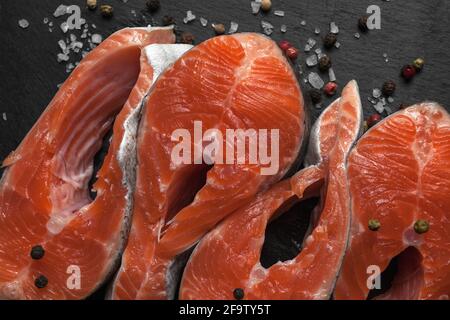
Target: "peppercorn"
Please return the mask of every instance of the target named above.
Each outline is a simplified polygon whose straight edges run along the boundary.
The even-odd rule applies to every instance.
[[[367,121],[366,119],[363,123],[363,132],[366,132],[369,128]]]
[[[360,31],[365,33],[366,32],[369,30],[368,27],[367,23],[368,21],[368,17],[366,16],[362,16],[364,17],[360,17],[358,21],[358,27],[360,30]]]
[[[291,47],[287,49],[286,52],[287,57],[291,59],[292,60],[296,60],[298,57],[298,51],[295,47]]]
[[[48,279],[45,276],[41,275],[39,277],[35,279],[35,286],[40,289],[44,288],[46,287],[48,283]]]
[[[325,47],[329,49],[333,47],[336,43],[337,41],[337,37],[336,35],[332,33],[328,33],[324,38],[323,40],[324,44]]]
[[[332,62],[329,56],[325,55],[324,56],[320,58],[319,63],[319,67],[320,71],[324,72],[329,70],[331,68],[332,64]]]
[[[370,129],[372,127],[382,120],[382,117],[378,114],[372,114],[367,120],[367,124]]]
[[[417,58],[413,63],[413,67],[415,68],[417,72],[419,72],[423,69],[425,62],[423,58]]]
[[[87,3],[87,7],[91,10],[95,10],[97,6],[97,0],[87,0],[86,5]]]
[[[403,66],[401,74],[404,79],[408,81],[412,79],[413,79],[417,72],[415,68],[414,67],[410,65]]]
[[[158,11],[160,7],[160,1],[158,0],[147,0],[146,2],[146,6],[149,12],[153,12],[151,13]]]
[[[162,22],[163,26],[167,26],[174,25],[175,23],[175,19],[173,17],[165,15],[162,19]]]
[[[270,10],[272,5],[271,0],[262,0],[261,5],[261,9],[265,12],[271,11]]]
[[[324,90],[325,94],[329,96],[331,96],[335,95],[336,92],[338,87],[336,83],[334,82],[329,82],[325,85]]]
[[[309,89],[309,94],[314,105],[319,104],[322,100],[322,94],[320,90],[316,89],[311,89],[310,91]]]
[[[393,95],[396,89],[396,85],[394,81],[390,80],[388,80],[383,84],[382,91],[385,96],[389,96],[388,97]]]
[[[429,228],[429,224],[428,221],[424,220],[418,220],[414,225],[414,229],[416,233],[421,234],[428,232]]]
[[[105,18],[111,18],[113,15],[113,7],[109,5],[101,5],[100,7],[101,15]]]
[[[212,26],[217,36],[218,35],[223,35],[225,32],[225,28],[224,24],[213,24]]]
[[[380,221],[379,221],[375,219],[371,219],[370,221],[369,219],[368,226],[369,230],[374,231],[378,231],[380,229],[381,225]]]
[[[181,35],[181,43],[188,44],[193,44],[195,39],[195,38],[192,33],[188,32],[183,32]]]
[[[279,42],[279,47],[284,51],[285,51],[291,47],[292,47],[292,45],[289,41],[285,40],[283,40]]]
[[[236,288],[235,290],[234,288],[233,295],[236,300],[242,300],[244,297],[244,290],[240,288]]]
[[[45,252],[44,248],[40,245],[37,245],[32,247],[30,255],[33,260],[38,260],[44,257]]]

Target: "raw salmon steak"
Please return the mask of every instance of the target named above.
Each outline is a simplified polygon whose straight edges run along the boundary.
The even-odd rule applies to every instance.
[[[450,151],[450,116],[442,107],[434,103],[423,103],[408,108],[392,115],[366,133],[351,153],[348,163],[348,171],[351,194],[351,203],[353,220],[349,248],[346,254],[341,275],[338,281],[334,297],[338,299],[367,299],[370,290],[378,283],[372,276],[386,269],[393,258],[397,256],[397,271],[389,288],[377,288],[386,291],[376,299],[448,299],[450,295]]]
[[[84,59],[63,85],[38,121],[17,149],[2,163],[6,169],[1,181],[0,192],[0,299],[76,299],[86,297],[102,284],[112,271],[121,253],[129,227],[130,215],[132,211],[132,193],[135,185],[136,135],[138,115],[145,94],[149,90],[156,71],[142,50],[145,46],[155,43],[174,43],[175,39],[172,28],[130,28],[119,31],[108,38]],[[90,198],[88,184],[93,172],[93,158],[102,145],[102,139],[116,119],[109,151],[99,172],[94,187],[97,194],[94,200]]]
[[[216,37],[206,41],[189,51],[160,77],[148,97],[138,136],[138,167],[134,214],[129,241],[123,256],[121,268],[114,282],[111,299],[165,299],[174,297],[177,283],[177,274],[183,264],[182,254],[190,248],[220,221],[254,197],[259,192],[279,181],[293,166],[300,153],[305,127],[305,115],[303,98],[293,70],[277,45],[270,39],[258,34],[247,33]],[[196,155],[199,149],[207,148],[213,141],[225,149],[227,143],[221,143],[219,136],[225,137],[227,130],[267,130],[267,155],[271,155],[272,146],[279,145],[279,162],[274,171],[266,174],[263,169],[271,170],[271,165],[258,158],[254,163],[250,161],[249,138],[246,142],[246,152],[239,157],[238,147],[233,150],[230,162],[220,161],[220,152]],[[174,138],[173,133],[186,132],[192,137],[185,154],[191,162],[173,162],[173,152],[181,141]],[[194,127],[200,123],[203,133],[211,140],[209,144],[197,139]],[[279,140],[272,139],[273,130],[279,130]]]
[[[352,81],[344,88],[342,97],[327,108],[320,117],[313,128],[307,158],[311,165],[300,172],[290,179],[282,181],[233,214],[202,239],[192,254],[184,272],[180,290],[181,299],[315,299],[328,299],[333,290],[347,244],[350,222],[349,197],[346,177],[345,162],[350,149],[360,134],[362,125],[362,110],[356,82]],[[322,200],[313,212],[310,229],[305,238],[300,252],[294,259],[277,263],[265,269],[260,262],[267,224],[281,215],[298,203],[313,196],[321,196]]]

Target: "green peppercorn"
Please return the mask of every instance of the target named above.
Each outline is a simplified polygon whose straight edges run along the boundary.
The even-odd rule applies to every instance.
[[[151,13],[158,11],[160,8],[160,1],[158,0],[147,0],[146,2],[146,6],[149,12],[153,12]]]
[[[385,96],[389,96],[388,97],[393,95],[396,89],[396,85],[394,81],[390,80],[388,80],[383,84],[382,91]]]
[[[370,219],[372,220],[369,220],[368,226],[369,230],[374,231],[378,231],[380,229],[381,225],[380,221],[375,219]]]
[[[366,32],[369,30],[368,27],[367,23],[368,21],[368,17],[366,16],[362,16],[364,17],[360,17],[358,21],[358,27],[360,30],[360,31],[365,33]]]
[[[322,92],[320,90],[316,89],[312,89],[308,91],[311,98],[312,103],[315,105],[319,104],[322,100]]]
[[[413,65],[415,69],[419,72],[422,70],[425,64],[425,62],[423,58],[416,58],[418,59],[414,60]]]
[[[244,297],[244,290],[240,288],[236,288],[233,292],[233,295],[236,300],[242,300]]]
[[[109,5],[101,5],[100,7],[101,15],[105,18],[111,18],[113,15],[113,7]]]
[[[181,35],[180,42],[186,44],[193,44],[195,39],[195,38],[192,33],[188,32],[183,32]]]
[[[330,49],[335,45],[337,41],[337,37],[336,35],[332,33],[328,33],[323,40],[324,44],[325,47],[329,49]]]
[[[174,25],[176,23],[174,18],[170,16],[165,15],[162,19],[162,22],[163,26],[167,26]]]
[[[429,224],[428,221],[424,220],[418,220],[414,225],[414,229],[416,233],[421,234],[428,232],[429,228]]]
[[[331,68],[332,64],[332,62],[329,56],[325,55],[324,56],[320,58],[319,63],[319,67],[320,71],[324,72],[329,70]]]
[[[48,279],[45,276],[41,275],[39,277],[35,279],[35,286],[40,289],[44,288],[46,287],[48,283]]]

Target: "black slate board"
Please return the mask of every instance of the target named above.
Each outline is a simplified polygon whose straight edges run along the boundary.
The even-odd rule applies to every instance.
[[[309,36],[318,40],[328,31],[330,21],[335,21],[340,27],[339,41],[343,47],[329,51],[334,63],[334,68],[341,88],[351,79],[358,80],[366,116],[376,112],[367,100],[373,88],[380,87],[385,80],[392,79],[399,84],[392,109],[397,110],[400,103],[411,104],[427,100],[437,101],[450,110],[450,52],[450,2],[443,0],[393,0],[389,2],[378,0],[349,0],[343,1],[321,0],[272,0],[274,9],[286,11],[286,16],[282,18],[269,14],[251,15],[250,0],[161,0],[162,9],[152,15],[145,11],[145,0],[129,0],[126,4],[121,0],[98,1],[115,6],[115,15],[110,21],[100,17],[99,11],[91,12],[85,8],[85,0],[43,0],[37,1],[17,0],[0,2],[0,160],[16,148],[57,91],[57,85],[67,78],[64,64],[56,63],[56,55],[59,51],[57,41],[66,37],[58,27],[64,18],[55,18],[51,15],[59,4],[76,4],[82,6],[82,16],[98,27],[95,31],[105,37],[117,30],[129,26],[159,25],[164,15],[171,15],[177,20],[179,31],[188,31],[194,34],[198,43],[213,36],[213,29],[201,27],[198,17],[202,16],[213,22],[229,24],[231,20],[239,23],[239,31],[261,31],[260,21],[264,19],[274,24],[276,28],[272,38],[276,40],[287,39],[302,50]],[[285,220],[271,226],[268,238],[271,243],[264,248],[267,265],[296,254],[288,243],[297,236],[295,230],[284,231],[292,222],[303,223],[298,217],[286,215]],[[373,4],[380,5],[382,12],[382,29],[363,34],[359,40],[355,39],[357,19],[365,13],[367,7]],[[401,67],[418,57],[424,57],[427,62],[425,70],[410,83],[403,82],[399,75]],[[187,10],[192,10],[197,16],[197,20],[186,25],[181,22]],[[28,29],[20,29],[17,21],[24,18],[31,22]],[[45,16],[55,23],[51,34],[43,22]],[[281,24],[287,24],[288,32],[284,35],[278,30]],[[321,110],[312,109],[311,120],[315,119]],[[301,50],[299,62],[303,64],[306,54]],[[316,27],[322,29],[321,36],[313,34]],[[388,53],[389,63],[384,62],[383,53]],[[307,20],[307,26],[300,26],[301,20]],[[1,113],[6,113],[7,122],[1,118]],[[327,105],[332,99],[327,99],[322,105]],[[285,233],[289,234],[289,239],[281,237]],[[137,18],[132,14],[132,10],[136,11]]]

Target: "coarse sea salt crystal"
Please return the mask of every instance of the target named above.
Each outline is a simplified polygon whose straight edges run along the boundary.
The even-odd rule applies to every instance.
[[[324,85],[324,81],[323,80],[317,73],[313,72],[311,72],[308,76],[308,81],[314,89],[322,89]]]
[[[189,10],[186,12],[186,16],[183,20],[184,23],[186,24],[190,22],[195,20],[196,18],[196,16],[191,12],[193,11]]]
[[[251,4],[252,12],[254,15],[258,14],[261,8],[261,1],[252,1]]]
[[[2,115],[4,121],[7,121],[7,116],[5,112],[3,112]]]
[[[320,28],[316,27],[314,31],[315,34],[318,35],[322,32],[321,31]]]
[[[230,26],[229,32],[227,33],[231,34],[236,33],[238,31],[239,25],[239,24],[233,21],[231,21]]]
[[[57,56],[57,60],[58,62],[67,61],[69,60],[69,56],[67,54],[59,53]]]
[[[360,39],[360,35],[361,36],[359,33],[355,33],[354,36],[356,39]]]
[[[58,41],[58,45],[60,46],[61,50],[65,50],[66,49],[66,45],[65,41],[61,39],[61,40]]]
[[[330,68],[328,72],[329,74],[329,81],[331,82],[335,82],[337,79],[334,71],[333,68]]]
[[[22,19],[18,21],[18,25],[22,28],[24,28],[22,29],[28,28],[29,24],[29,23],[26,19]]]
[[[299,23],[301,24],[299,25],[306,26],[307,22],[304,20],[303,20]]]
[[[101,43],[103,39],[101,35],[99,34],[93,34],[91,38],[92,43],[96,44],[100,44]]]
[[[274,10],[274,15],[281,17],[284,17],[285,15],[285,11],[280,10],[276,10],[275,12]]]
[[[374,106],[375,110],[379,113],[381,113],[379,114],[383,113],[385,108],[384,107],[383,103],[381,102],[377,102]]]
[[[334,34],[338,34],[339,32],[339,28],[336,24],[335,22],[331,22],[330,25],[330,32]]]
[[[208,20],[202,17],[201,16],[200,21],[201,25],[204,27],[206,27],[208,24]]]
[[[381,90],[377,88],[375,88],[374,90],[373,88],[372,96],[375,98],[380,98],[381,96]]]
[[[59,17],[63,15],[67,14],[67,9],[68,7],[64,5],[61,4],[61,5],[57,7],[57,8],[53,14],[54,17]]]
[[[287,26],[284,24],[280,26],[280,30],[282,33],[286,33],[287,31]]]
[[[68,22],[63,22],[60,26],[60,27],[63,32],[63,33],[67,33],[68,29],[69,31],[69,27],[67,23]]]
[[[261,25],[265,34],[269,36],[270,35],[273,33],[274,26],[269,22],[262,20],[261,23]]]
[[[50,21],[49,20],[46,16],[43,20],[43,23],[46,24]]]
[[[309,67],[313,67],[317,65],[318,63],[318,59],[316,54],[313,54],[306,58],[306,65]]]

